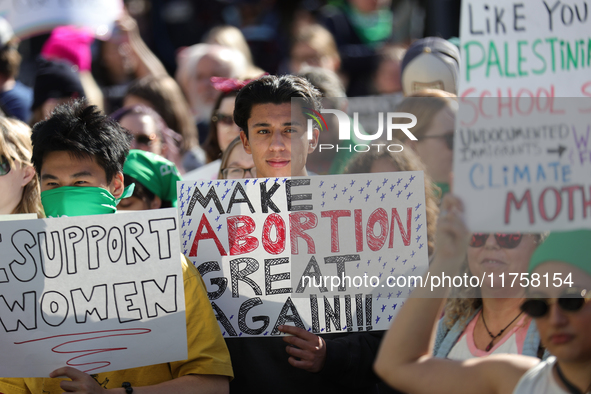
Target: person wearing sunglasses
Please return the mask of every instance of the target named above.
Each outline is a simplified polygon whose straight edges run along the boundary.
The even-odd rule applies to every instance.
[[[189,180],[208,179],[220,179],[218,175],[221,163],[221,156],[228,147],[232,140],[240,136],[240,128],[234,123],[233,116],[234,105],[237,93],[247,82],[229,78],[213,77],[211,82],[213,87],[220,93],[214,105],[211,116],[208,133],[205,141],[202,146],[207,156],[207,164],[185,175],[185,179]]]
[[[15,119],[0,117],[0,191],[0,215],[23,213],[34,213],[43,218],[43,210],[41,204],[39,182],[31,161],[32,150],[31,139],[31,129],[24,123]]]
[[[522,310],[535,320],[543,344],[553,356],[542,362],[538,357],[507,354],[476,358],[465,361],[438,359],[432,355],[433,329],[450,289],[440,287],[433,290],[419,286],[401,309],[385,337],[374,365],[375,372],[390,385],[404,392],[454,394],[490,393],[537,394],[587,394],[591,389],[591,306],[589,292],[591,288],[591,230],[552,233],[530,258],[528,271],[532,279],[536,275],[542,282],[530,285]],[[430,267],[430,275],[455,275],[459,273],[471,239],[463,220],[463,203],[457,198],[448,194],[442,202],[442,213],[439,219],[436,241],[436,255]],[[543,277],[549,278],[547,287]]]
[[[161,156],[171,161],[176,165],[182,162],[180,151],[182,143],[182,136],[168,128],[161,116],[151,108],[145,105],[138,104],[120,109],[111,114],[112,118],[119,122],[119,124],[132,134],[131,149],[137,149],[153,153]]]
[[[438,326],[434,350],[434,356],[459,360],[504,353],[522,354],[544,358],[548,356],[541,345],[539,336],[534,322],[519,309],[525,295],[525,288],[504,286],[498,275],[504,275],[507,281],[512,280],[511,274],[521,274],[527,272],[527,265],[533,253],[545,237],[541,234],[499,233],[492,234],[484,233],[472,233],[468,249],[466,263],[462,268],[462,275],[475,276],[479,278],[493,274],[494,281],[487,280],[481,288],[465,287],[455,288],[445,307],[445,313]]]
[[[441,189],[441,196],[449,192],[452,169],[455,116],[458,108],[456,95],[437,89],[425,89],[407,96],[396,108],[396,112],[405,112],[414,114],[417,119],[417,124],[409,130],[417,137],[417,141],[410,140],[406,137],[403,143],[411,148],[418,154],[425,165],[427,174],[429,174],[436,186]],[[409,120],[395,118],[392,123],[407,123]]]

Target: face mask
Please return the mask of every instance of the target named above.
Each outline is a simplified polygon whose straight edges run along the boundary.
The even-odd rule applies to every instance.
[[[88,187],[66,186],[41,192],[41,200],[47,218],[68,217],[87,215],[108,214],[117,212],[116,206],[121,199],[131,196],[135,185],[131,184],[125,188],[121,197],[117,199],[107,190],[99,187]]]

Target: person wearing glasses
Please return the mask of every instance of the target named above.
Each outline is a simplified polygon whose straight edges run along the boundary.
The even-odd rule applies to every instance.
[[[218,175],[218,179],[237,179],[256,178],[257,174],[252,156],[246,153],[242,144],[240,137],[236,137],[227,147],[222,156],[220,170]]]
[[[233,115],[235,99],[238,92],[247,82],[229,78],[213,77],[211,83],[215,90],[221,92],[215,102],[212,112],[209,126],[209,130],[205,141],[202,146],[207,156],[207,164],[185,175],[185,179],[189,180],[210,179],[221,179],[218,174],[220,171],[221,157],[233,140],[240,135],[240,129],[234,122]]]
[[[553,356],[542,362],[536,357],[512,354],[507,354],[476,358],[464,361],[435,358],[432,352],[434,327],[450,288],[439,287],[432,291],[427,287],[418,287],[404,305],[384,338],[374,366],[376,373],[390,385],[405,392],[453,394],[476,393],[552,394],[585,393],[591,391],[591,337],[588,332],[591,325],[591,264],[591,230],[551,233],[543,244],[536,249],[529,262],[528,272],[531,279],[538,277],[540,282],[532,283],[527,290],[527,297],[520,309],[535,321],[543,344]],[[454,275],[459,272],[470,243],[475,238],[469,234],[463,220],[463,205],[459,199],[450,194],[443,198],[436,239],[436,255],[429,271],[430,276]]]
[[[536,357],[545,358],[548,354],[541,345],[539,335],[534,322],[519,309],[525,295],[525,288],[502,286],[500,275],[513,279],[512,275],[526,273],[529,260],[536,249],[543,241],[545,236],[541,234],[498,233],[494,234],[480,233],[472,233],[465,263],[462,268],[462,274],[480,277],[493,274],[495,281],[485,281],[481,288],[465,287],[455,288],[445,307],[445,314],[439,323],[434,350],[434,356],[459,360],[504,353],[523,354]]]
[[[31,161],[32,150],[31,139],[31,128],[19,120],[0,117],[0,191],[0,215],[24,213],[34,213],[43,218],[43,210],[41,204],[39,182]]]
[[[420,157],[426,168],[426,172],[441,191],[441,196],[449,193],[453,160],[453,150],[455,119],[458,107],[456,96],[443,90],[433,89],[424,89],[410,95],[400,102],[396,108],[396,112],[406,112],[415,115],[417,119],[417,124],[409,130],[417,137],[417,142],[404,137],[403,144],[413,149]],[[392,123],[408,123],[408,119],[400,118],[394,118]]]

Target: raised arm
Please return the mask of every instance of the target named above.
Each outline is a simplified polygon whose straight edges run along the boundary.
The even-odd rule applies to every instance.
[[[117,26],[125,37],[130,49],[136,57],[138,62],[138,66],[136,72],[136,78],[140,79],[141,78],[149,75],[160,76],[169,76],[164,66],[154,53],[151,51],[141,37],[136,20],[127,13],[125,10],[117,22]]]
[[[523,373],[537,362],[536,359],[520,356],[503,356],[471,359],[463,362],[434,358],[432,354],[434,331],[449,289],[437,288],[432,292],[430,287],[416,287],[411,298],[407,300],[392,324],[381,345],[374,367],[376,372],[385,382],[399,390],[416,394],[425,393],[458,394],[483,393],[481,394],[511,393]],[[435,257],[429,271],[429,276],[456,275],[465,257],[468,241],[468,232],[462,220],[462,201],[448,194],[442,202],[442,209],[437,231]]]

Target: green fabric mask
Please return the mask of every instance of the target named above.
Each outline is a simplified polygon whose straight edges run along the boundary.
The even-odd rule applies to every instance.
[[[66,186],[44,191],[41,194],[41,200],[45,213],[46,217],[50,218],[79,216],[115,213],[118,202],[123,198],[131,196],[135,185],[131,185],[126,187],[122,196],[117,199],[107,190],[103,188],[95,187]]]
[[[177,193],[176,182],[182,179],[174,163],[160,156],[153,153],[140,150],[130,150],[123,168],[123,173],[132,177],[161,199],[167,201],[171,202],[173,207],[177,207]]]
[[[554,261],[564,262],[581,269],[591,275],[591,230],[580,230],[576,231],[552,232],[543,243],[539,246],[531,257],[528,269],[530,273],[538,266],[545,262]]]

